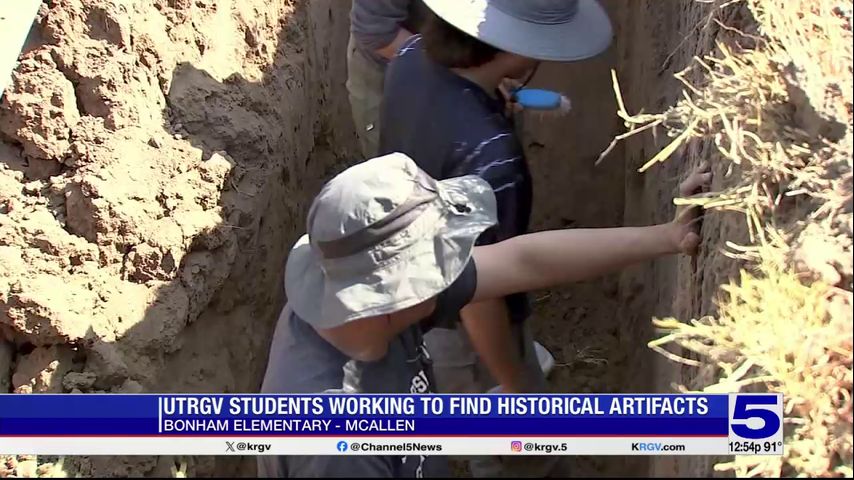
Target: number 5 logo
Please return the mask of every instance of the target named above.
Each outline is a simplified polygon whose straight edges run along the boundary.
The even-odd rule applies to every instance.
[[[732,432],[739,437],[753,440],[764,439],[774,436],[781,428],[781,416],[778,412],[778,395],[736,395],[735,402],[730,423]],[[760,428],[750,428],[757,423],[751,419],[758,419],[763,422]]]

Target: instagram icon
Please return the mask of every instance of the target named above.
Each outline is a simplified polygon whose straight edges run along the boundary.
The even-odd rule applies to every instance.
[[[522,442],[520,441],[512,441],[511,444],[511,448],[512,452],[521,452],[522,450]]]

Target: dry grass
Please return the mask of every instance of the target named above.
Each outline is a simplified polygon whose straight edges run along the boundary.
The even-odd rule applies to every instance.
[[[0,478],[69,478],[79,476],[73,474],[67,470],[63,456],[53,461],[45,461],[34,455],[20,455],[18,456],[0,456]]]
[[[689,70],[676,75],[686,85],[681,101],[663,113],[631,115],[626,109],[615,74],[614,82],[620,113],[629,131],[614,142],[643,132],[666,133],[669,143],[641,168],[641,172],[668,158],[690,141],[711,141],[716,147],[715,161],[721,162],[727,172],[724,190],[676,203],[701,205],[709,211],[734,211],[742,215],[750,234],[750,245],[728,244],[729,255],[748,262],[740,277],[721,289],[717,315],[686,323],[673,319],[655,321],[665,334],[649,346],[674,361],[717,372],[714,380],[703,387],[706,392],[765,390],[784,393],[787,417],[786,455],[781,458],[741,457],[716,467],[743,476],[852,476],[852,215],[851,211],[852,153],[852,47],[850,1],[818,0],[743,0],[753,15],[757,32],[739,45],[720,43],[714,54],[694,60],[692,81],[687,81]],[[738,31],[738,25],[724,25],[726,32]],[[676,352],[694,351],[691,359]]]
[[[80,478],[90,475],[79,472],[79,466],[70,465],[65,461],[66,457],[26,455],[0,455],[0,478]],[[171,460],[169,467],[169,475],[173,478],[187,478],[192,475],[188,474],[188,463],[185,457],[164,457]]]
[[[679,357],[663,349],[663,345],[675,344],[695,353],[718,369],[718,381],[703,390],[708,393],[724,393],[759,387],[766,390],[783,393],[788,424],[786,454],[784,458],[740,457],[733,462],[717,466],[723,470],[734,470],[741,476],[787,476],[797,473],[811,476],[850,475],[851,449],[852,322],[850,296],[819,281],[806,285],[799,276],[786,267],[783,248],[766,247],[759,250],[758,271],[741,273],[741,277],[723,288],[724,292],[717,318],[705,318],[685,324],[674,319],[656,320],[656,326],[669,333],[650,345],[675,361],[699,366],[696,361]]]

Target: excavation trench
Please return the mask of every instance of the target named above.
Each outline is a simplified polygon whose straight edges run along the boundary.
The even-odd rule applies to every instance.
[[[104,0],[58,0],[45,3],[0,112],[0,387],[5,392],[254,392],[259,387],[275,317],[283,303],[282,271],[288,246],[302,233],[307,206],[323,181],[356,160],[356,144],[345,87],[349,3],[341,0],[282,1],[166,0],[121,3]],[[674,101],[680,90],[671,75],[711,46],[712,37],[695,29],[711,8],[698,2],[606,1],[617,28],[616,44],[605,56],[581,64],[544,66],[533,83],[568,93],[574,110],[564,118],[524,117],[523,140],[535,178],[534,229],[639,225],[666,220],[672,213],[671,198],[680,175],[701,151],[643,175],[636,168],[660,147],[652,138],[622,144],[598,167],[596,157],[623,128],[617,116],[610,70],[617,69],[631,108],[653,110]],[[691,382],[690,374],[666,365],[645,347],[653,335],[649,320],[656,315],[688,315],[709,309],[712,292],[733,266],[713,254],[720,238],[739,234],[728,224],[706,226],[709,246],[697,261],[666,260],[594,282],[535,294],[534,335],[556,355],[555,392],[669,392],[672,382]],[[578,458],[577,475],[644,475],[648,473],[707,473],[706,466],[695,462],[650,462],[632,458]],[[65,466],[83,475],[169,475],[175,458],[68,458]],[[254,470],[252,459],[192,458],[188,475],[251,474]]]

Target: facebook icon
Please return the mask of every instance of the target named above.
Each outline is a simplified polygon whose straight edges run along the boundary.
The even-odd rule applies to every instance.
[[[348,450],[348,446],[347,442],[343,441],[339,441],[337,444],[337,450],[340,452],[345,452]]]

